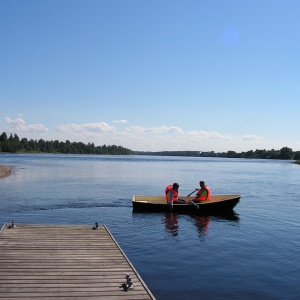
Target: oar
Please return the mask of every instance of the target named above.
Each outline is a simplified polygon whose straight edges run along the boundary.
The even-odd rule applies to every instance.
[[[188,197],[193,194],[193,193],[197,191],[197,189],[194,190],[194,191],[187,195],[187,197]]]
[[[192,205],[196,206],[196,209],[199,210],[199,204],[201,203],[196,203],[198,204],[194,203],[196,202],[190,201]]]
[[[174,210],[173,209],[173,199],[171,200],[170,198],[169,205],[170,211]]]

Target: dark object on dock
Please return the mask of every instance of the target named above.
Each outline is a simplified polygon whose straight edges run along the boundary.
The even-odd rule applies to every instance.
[[[16,226],[14,222],[14,220],[12,220],[12,222],[9,228],[15,228]]]
[[[95,230],[99,229],[99,223],[97,222],[95,222],[95,227],[94,228]]]
[[[123,290],[127,292],[129,288],[130,289],[133,289],[133,284],[129,275],[127,274],[125,278],[127,280],[120,286],[124,289]]]

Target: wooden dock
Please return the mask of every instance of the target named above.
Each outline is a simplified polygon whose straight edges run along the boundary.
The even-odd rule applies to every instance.
[[[0,231],[0,299],[18,300],[35,299],[90,299],[128,299],[132,300],[143,299],[155,299],[146,285],[106,227],[102,225],[97,229],[93,226],[61,225],[32,225],[16,224],[16,226],[5,224]],[[131,287],[127,289],[131,282]]]

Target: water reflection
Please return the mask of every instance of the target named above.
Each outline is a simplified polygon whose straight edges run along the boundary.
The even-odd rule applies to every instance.
[[[234,223],[239,221],[240,219],[237,213],[233,210],[222,214],[213,214],[215,215],[211,214],[210,216],[217,219],[227,221],[233,221]]]
[[[178,214],[170,212],[166,212],[163,219],[163,222],[165,226],[165,231],[169,233],[173,236],[177,236],[178,234],[179,225],[178,222]]]
[[[209,227],[212,220],[218,222],[226,221],[233,222],[235,222],[234,223],[239,221],[239,218],[237,214],[233,211],[222,214],[212,215],[197,215],[191,216],[192,219],[197,229],[198,233],[198,235],[201,241],[205,241],[205,238],[208,236],[209,232]]]
[[[184,229],[192,223],[195,227],[199,237],[203,241],[209,234],[209,230],[214,222],[226,222],[234,226],[239,222],[239,217],[234,211],[228,212],[221,214],[199,215],[179,214],[172,212],[157,213],[143,212],[135,212],[133,209],[133,215],[144,220],[149,220],[149,218],[153,220],[160,219],[164,227],[164,231],[170,236],[179,238],[179,228]],[[147,218],[144,217],[147,216]]]
[[[197,229],[200,236],[204,236],[208,235],[208,229],[210,221],[210,217],[208,216],[197,216],[199,217],[195,217],[195,224]]]

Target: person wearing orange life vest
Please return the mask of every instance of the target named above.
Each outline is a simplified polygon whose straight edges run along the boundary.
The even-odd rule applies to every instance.
[[[211,192],[209,187],[207,185],[206,186],[204,181],[200,181],[199,183],[200,185],[200,189],[197,189],[197,193],[196,197],[192,200],[194,203],[204,202],[205,201],[209,201],[210,199]]]
[[[178,199],[178,194],[179,184],[175,182],[175,183],[168,185],[165,190],[165,197],[167,201],[170,205],[171,206],[173,206],[173,202],[175,204],[183,203],[187,203],[184,200]]]

